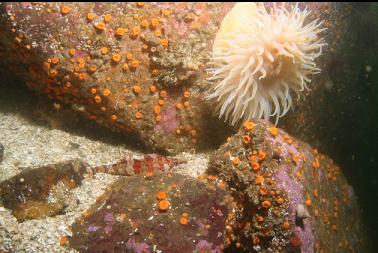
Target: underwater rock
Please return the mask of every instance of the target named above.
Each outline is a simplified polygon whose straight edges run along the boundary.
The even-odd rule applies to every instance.
[[[304,252],[308,253],[323,252],[367,252],[366,239],[366,234],[362,224],[361,213],[352,188],[347,182],[340,169],[331,159],[279,129],[264,121],[254,123],[249,121],[245,123],[237,134],[229,138],[226,144],[222,145],[210,158],[208,173],[215,175],[220,179],[225,181],[230,189],[235,200],[235,213],[228,219],[227,224],[230,229],[228,234],[228,243],[238,247],[246,252]]]
[[[1,64],[9,69],[31,89],[53,100],[55,108],[63,110],[67,108],[81,115],[88,120],[128,136],[132,135],[138,137],[148,148],[171,153],[220,145],[229,130],[217,118],[212,116],[211,105],[202,100],[203,92],[206,87],[206,75],[205,64],[208,60],[212,37],[215,33],[222,18],[231,4],[211,3],[138,3],[6,3],[0,5],[1,27],[0,53],[4,60]]]
[[[87,168],[85,164],[79,161],[71,161],[32,169],[25,169],[22,173],[0,183],[0,198],[4,207],[12,210],[12,213],[20,222],[29,219],[36,219],[48,216],[53,216],[62,212],[65,207],[65,192],[80,185]]]
[[[164,173],[148,178],[141,176],[124,177],[115,182],[113,186],[101,197],[93,207],[85,212],[72,226],[73,235],[69,240],[69,246],[81,252],[132,252],[136,253],[149,252],[220,252],[225,238],[225,227],[228,214],[227,195],[224,189],[211,183],[178,174]]]
[[[1,27],[0,53],[3,60],[0,64],[22,80],[31,89],[53,100],[56,108],[69,109],[76,112],[89,121],[129,136],[136,136],[148,147],[156,151],[164,151],[172,154],[193,149],[199,150],[219,146],[232,129],[216,117],[213,102],[202,99],[210,86],[207,71],[213,40],[223,18],[232,7],[234,3],[137,3],[4,3],[0,5]],[[336,3],[310,3],[299,7],[311,10],[311,20],[318,18],[325,21],[324,25],[327,29],[325,39],[334,52],[340,43],[336,34],[343,33],[340,27],[344,22],[343,9]],[[325,64],[322,60],[319,64],[320,68]]]
[[[2,162],[4,155],[4,149],[5,149],[3,145],[0,143],[0,164]]]
[[[152,154],[138,155],[132,154],[125,157],[116,163],[91,167],[87,164],[79,160],[68,161],[41,167],[32,169],[25,168],[22,173],[0,183],[0,198],[5,208],[12,209],[12,214],[20,221],[28,219],[36,219],[47,216],[53,216],[62,212],[67,205],[66,203],[68,191],[80,185],[85,175],[92,176],[96,173],[100,172],[109,174],[127,176],[138,175],[150,177],[163,172],[169,172],[176,166],[185,162],[174,158],[168,158],[160,155]]]

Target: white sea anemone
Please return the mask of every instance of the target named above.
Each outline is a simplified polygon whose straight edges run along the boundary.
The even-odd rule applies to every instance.
[[[320,72],[314,60],[322,54],[322,49],[326,44],[319,33],[326,29],[321,28],[322,23],[317,19],[310,22],[305,22],[310,12],[306,10],[300,10],[297,4],[288,9],[283,6],[274,6],[268,11],[263,4],[249,3],[237,3],[224,19],[214,41],[209,79],[213,84],[207,99],[217,99],[217,111],[220,117],[224,116],[226,121],[230,119],[232,126],[244,120],[264,118],[268,120],[270,116],[276,116],[276,124],[279,117],[286,114],[292,105],[291,89],[300,97],[299,92],[308,89],[307,84],[311,81],[310,77]]]

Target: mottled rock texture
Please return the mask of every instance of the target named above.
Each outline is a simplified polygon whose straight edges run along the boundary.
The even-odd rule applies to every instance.
[[[165,252],[220,252],[225,238],[225,228],[228,209],[226,200],[227,196],[225,190],[218,187],[216,185],[178,174],[170,174],[166,173],[155,176],[149,179],[139,176],[122,178],[113,185],[109,191],[99,198],[97,203],[72,225],[73,234],[69,245],[80,252],[126,252],[143,253],[160,251]]]
[[[22,173],[0,183],[0,199],[2,204],[7,208],[11,210],[13,215],[21,222],[27,219],[35,219],[42,218],[46,216],[53,216],[62,213],[66,205],[66,192],[80,185],[87,167],[85,164],[77,161],[61,163],[48,166],[44,166],[36,169],[27,169]]]
[[[219,146],[231,131],[227,126],[214,115],[213,104],[203,99],[208,87],[206,68],[209,60],[213,40],[224,15],[234,5],[229,3],[56,3],[5,3],[0,6],[1,18],[1,39],[0,44],[3,72],[15,74],[31,89],[54,101],[54,107],[61,110],[68,109],[76,112],[84,118],[123,134],[136,136],[148,147],[155,150],[176,153],[194,148],[198,150]],[[325,21],[324,26],[328,28],[324,35],[331,51],[338,51],[338,37],[343,31],[343,21],[349,9],[337,4],[323,4],[311,3],[306,5],[312,12],[310,19],[319,18]],[[319,64],[322,69],[327,61],[327,51]],[[313,83],[323,83],[324,75]]]
[[[11,57],[2,63],[25,82],[28,87],[52,99],[59,108],[70,108],[89,120],[127,135],[137,135],[148,148],[175,153],[195,147],[205,148],[219,144],[222,138],[217,138],[222,129],[215,131],[213,125],[219,123],[216,117],[209,121],[213,113],[209,104],[202,101],[203,92],[205,88],[205,64],[208,60],[212,38],[216,32],[218,25],[227,9],[224,4],[184,3],[170,4],[138,3],[120,3],[116,4],[96,3],[10,3],[1,5],[2,15],[2,30],[1,53]]]
[[[365,231],[362,225],[360,209],[352,188],[347,182],[340,169],[331,159],[309,146],[268,123],[262,121],[257,123],[247,122],[237,134],[229,138],[226,144],[222,145],[210,159],[208,172],[225,181],[235,197],[235,211],[228,221],[229,230],[228,237],[229,242],[238,245],[247,252],[304,252],[308,253],[319,252],[367,252],[367,241]]]
[[[0,164],[2,162],[4,155],[4,147],[0,142]]]

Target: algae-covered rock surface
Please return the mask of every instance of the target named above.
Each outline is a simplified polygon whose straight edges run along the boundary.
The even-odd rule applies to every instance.
[[[235,135],[229,138],[226,144],[222,145],[210,158],[208,173],[216,175],[227,183],[236,199],[235,212],[229,224],[230,228],[229,240],[238,243],[247,252],[350,252],[366,252],[368,242],[361,218],[361,211],[352,187],[347,182],[340,168],[328,157],[320,153],[315,149],[266,122],[246,122],[240,131]]]
[[[0,252],[179,252],[324,253],[369,252],[369,241],[362,221],[365,217],[351,184],[344,176],[345,169],[328,156],[336,145],[332,134],[341,126],[347,129],[349,125],[334,119],[324,122],[325,115],[343,113],[340,107],[329,107],[351,93],[349,84],[357,79],[358,73],[352,71],[353,64],[363,65],[366,79],[374,66],[365,64],[360,55],[350,56],[350,49],[364,46],[356,40],[358,33],[347,33],[360,11],[369,11],[367,4],[356,10],[353,4],[329,3],[300,3],[298,8],[310,10],[309,19],[319,19],[327,30],[321,33],[328,45],[316,63],[323,72],[313,77],[309,90],[303,92],[304,99],[295,102],[295,107],[275,126],[266,121],[249,121],[233,127],[217,117],[214,102],[206,99],[209,87],[208,68],[211,58],[213,41],[224,17],[235,4],[231,3],[159,3],[139,2],[117,3],[0,3],[0,75],[3,80],[0,84]],[[265,3],[268,8],[275,4]],[[363,55],[370,54],[367,48]],[[328,134],[321,135],[325,128]]]
[[[140,176],[123,178],[116,182],[106,194],[99,199],[97,204],[90,209],[72,225],[73,235],[69,245],[80,252],[200,252],[211,249],[211,252],[221,252],[224,243],[226,220],[228,212],[226,194],[225,190],[199,180],[176,174],[162,174],[149,179]]]
[[[204,97],[209,87],[207,71],[212,50],[212,44],[221,22],[226,13],[233,7],[234,3],[131,3],[3,3],[0,7],[2,37],[0,44],[4,72],[9,72],[21,79],[26,86],[53,101],[56,108],[78,113],[84,119],[125,135],[138,137],[149,149],[174,154],[190,149],[205,150],[219,146],[233,130],[218,119],[215,113],[213,101],[207,101]],[[339,40],[344,32],[344,20],[348,19],[352,9],[348,4],[312,3],[305,6],[301,4],[301,8],[308,8],[312,11],[309,19],[321,19],[326,30],[323,34],[329,47],[319,61],[320,69],[327,69],[330,52],[337,52],[341,44]],[[329,75],[323,74],[313,82],[312,88],[321,87],[329,79]],[[291,121],[295,122],[300,119],[300,114],[296,114]],[[306,108],[306,102],[299,108]],[[268,2],[265,6],[272,7]]]

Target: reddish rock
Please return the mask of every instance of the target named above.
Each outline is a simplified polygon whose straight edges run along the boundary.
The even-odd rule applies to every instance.
[[[1,56],[10,58],[1,63],[23,80],[28,87],[52,99],[57,107],[73,109],[88,120],[126,135],[137,135],[146,146],[156,150],[162,150],[175,153],[193,148],[206,148],[221,144],[225,129],[217,127],[217,132],[209,128],[214,124],[219,126],[219,120],[215,117],[209,121],[213,113],[210,109],[210,105],[202,100],[206,77],[205,66],[208,60],[212,39],[229,4],[181,3],[170,4],[104,3],[2,3]]]
[[[240,245],[246,252],[303,252],[310,253],[326,251],[333,252],[368,252],[366,234],[362,222],[361,213],[353,190],[346,180],[340,168],[329,158],[309,146],[268,123],[262,121],[257,123],[247,122],[238,133],[233,136],[212,155],[208,172],[217,176],[226,182],[233,193],[235,200],[235,214],[227,221],[230,228],[228,235],[229,244]]]
[[[5,208],[11,209],[13,214],[19,221],[23,221],[27,219],[36,219],[48,216],[53,216],[63,212],[65,205],[65,196],[61,193],[77,187],[81,182],[88,167],[83,163],[79,161],[71,161],[37,168],[27,168],[21,173],[0,183],[0,198]],[[61,190],[57,190],[57,188],[65,188]]]
[[[12,210],[12,214],[20,221],[31,219],[37,219],[49,216],[53,216],[63,213],[69,203],[66,203],[70,190],[80,185],[82,180],[86,174],[91,176],[96,173],[101,172],[115,175],[130,176],[137,175],[150,177],[163,172],[168,172],[175,166],[183,162],[181,161],[154,154],[144,155],[145,156],[135,155],[128,156],[116,163],[92,167],[84,162],[78,160],[68,161],[36,168],[24,168],[21,173],[11,178],[0,183],[0,200],[4,207]]]
[[[203,98],[208,87],[206,70],[214,37],[224,16],[234,3],[57,3],[7,3],[0,6],[2,13],[0,51],[3,60],[1,64],[10,72],[21,78],[28,87],[53,100],[56,108],[67,108],[76,111],[86,119],[126,135],[137,136],[147,147],[172,153],[176,153],[194,148],[199,150],[219,146],[232,131],[214,113],[214,106]],[[305,6],[312,10],[312,18],[321,18],[328,29],[325,36],[333,52],[338,50],[338,38],[343,32],[341,20],[347,17],[347,9],[337,4],[328,4],[312,3]],[[319,65],[323,67],[328,58],[325,54]]]
[[[225,228],[227,215],[229,211],[225,200],[227,196],[225,191],[212,184],[185,176],[169,173],[157,175],[148,179],[141,176],[125,177],[116,182],[107,193],[99,199],[97,203],[72,225],[73,235],[70,239],[70,246],[80,252],[121,252],[144,253],[157,251],[166,252],[207,252],[220,253],[225,237]]]

